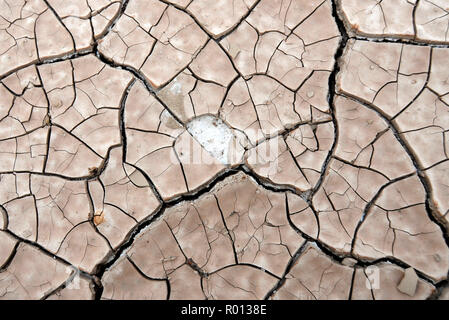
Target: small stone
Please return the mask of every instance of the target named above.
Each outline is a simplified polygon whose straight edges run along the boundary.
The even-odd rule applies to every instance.
[[[97,226],[104,222],[105,218],[105,215],[103,211],[102,210],[99,214],[95,214],[94,217],[93,221],[96,226]]]
[[[45,116],[43,120],[43,125],[44,127],[50,125],[50,118],[48,114],[46,115]]]
[[[307,93],[307,97],[310,98],[312,98],[314,95],[314,91],[308,91]]]
[[[412,297],[415,295],[416,290],[418,282],[418,277],[414,269],[410,267],[410,268],[406,269],[404,273],[404,276],[401,281],[397,287],[399,291]]]
[[[374,70],[375,68],[375,66],[374,65],[370,65],[370,70]]]

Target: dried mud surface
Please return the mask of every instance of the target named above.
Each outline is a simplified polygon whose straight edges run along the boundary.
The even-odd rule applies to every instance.
[[[0,0],[0,299],[449,299],[449,0],[135,0]]]

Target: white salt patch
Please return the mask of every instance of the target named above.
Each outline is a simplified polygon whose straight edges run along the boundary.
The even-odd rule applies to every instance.
[[[175,79],[174,82],[170,88],[170,91],[174,94],[180,94],[182,90],[182,84],[178,82],[177,83],[177,79]]]
[[[194,119],[187,124],[187,130],[201,145],[201,146],[215,158],[224,164],[229,164],[229,153],[233,143],[234,136],[232,131],[222,120],[210,115],[205,115]]]
[[[401,281],[397,287],[399,291],[403,293],[413,297],[415,294],[419,279],[414,269],[410,267],[405,270],[403,279]]]

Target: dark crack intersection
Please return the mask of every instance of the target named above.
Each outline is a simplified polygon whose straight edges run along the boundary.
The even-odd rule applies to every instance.
[[[449,190],[446,182],[449,177],[449,78],[448,1],[404,1],[306,0],[164,1],[123,0],[89,1],[35,0],[0,3],[2,41],[0,61],[0,299],[324,299],[447,299],[449,260]]]

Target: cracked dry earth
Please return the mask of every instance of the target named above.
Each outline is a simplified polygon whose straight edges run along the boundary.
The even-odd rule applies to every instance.
[[[10,299],[449,299],[448,273],[449,256],[449,0],[68,0],[0,0],[0,298]],[[202,161],[191,160],[200,151]]]

